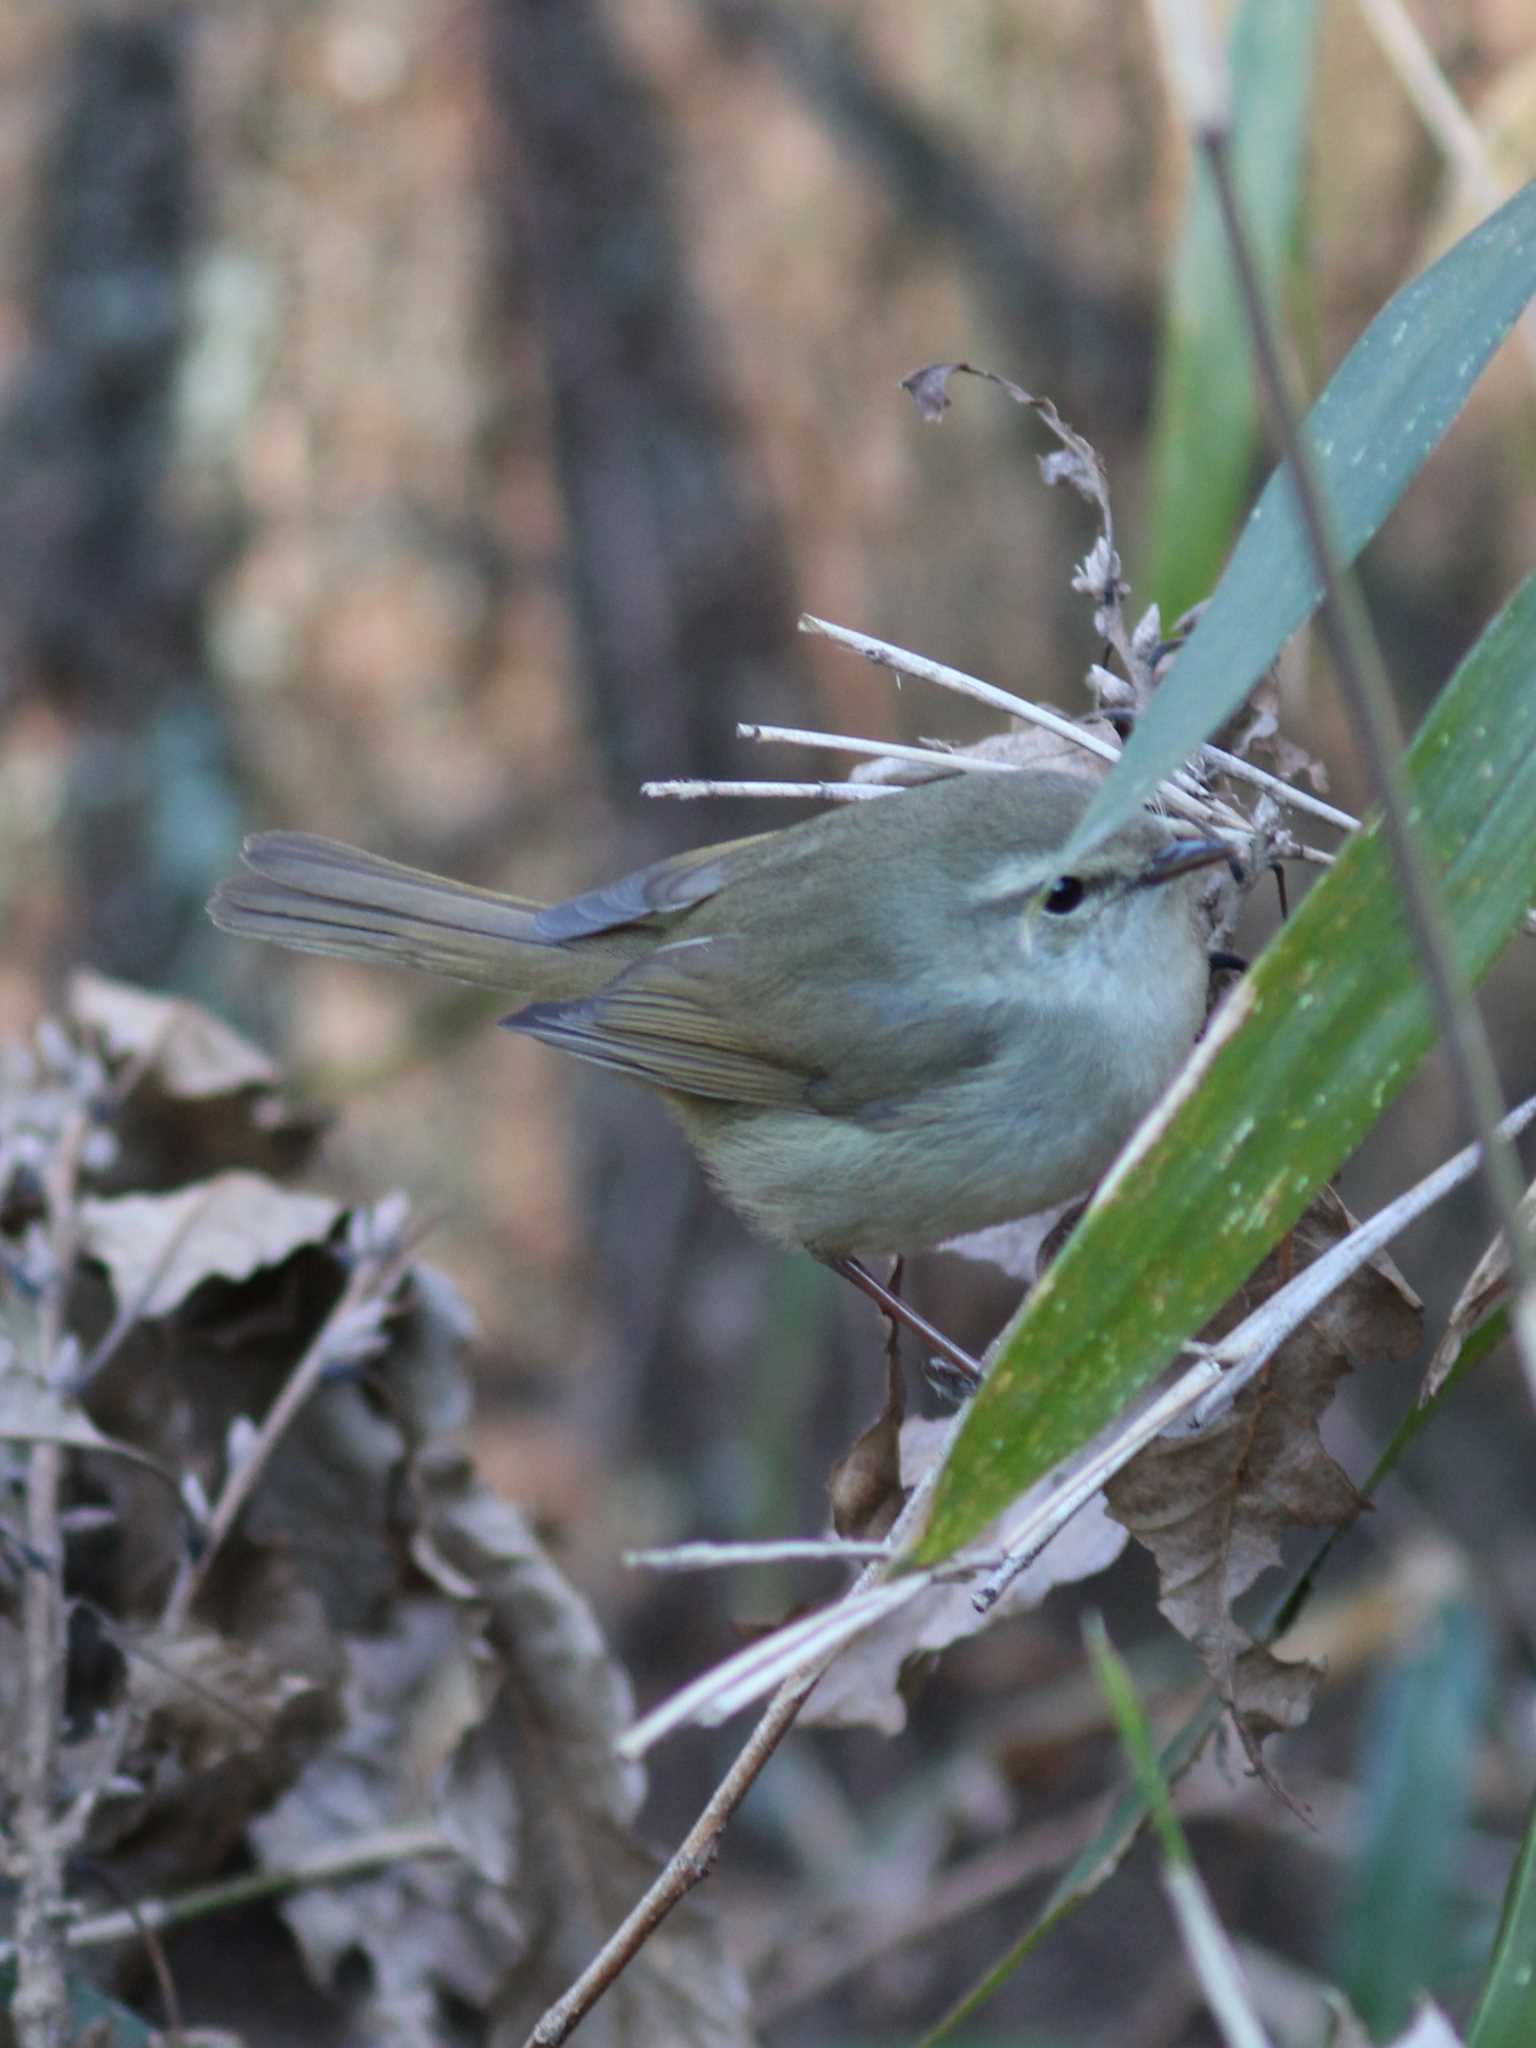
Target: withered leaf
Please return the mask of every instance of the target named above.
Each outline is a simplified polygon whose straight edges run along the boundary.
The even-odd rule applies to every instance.
[[[397,1602],[377,1632],[349,1640],[343,1728],[287,1795],[251,1825],[249,1836],[261,1866],[281,1869],[336,1844],[429,1817],[432,1779],[480,1711],[472,1651],[448,1602],[419,1598]],[[312,1975],[323,1985],[334,1986],[345,1962],[363,1965],[355,2018],[372,2039],[393,2040],[398,2015],[409,2013],[422,2041],[443,2038],[445,1997],[484,2012],[528,1946],[527,1920],[514,1891],[490,1883],[462,1856],[402,1858],[375,1872],[295,1894],[282,1907]]]
[[[1326,794],[1330,783],[1325,765],[1306,749],[1287,738],[1281,729],[1281,691],[1276,671],[1272,668],[1258,683],[1233,718],[1214,736],[1221,749],[1269,770],[1284,780],[1307,785],[1320,794]]]
[[[113,1439],[98,1429],[71,1395],[50,1384],[22,1362],[10,1345],[0,1338],[0,1439],[18,1442],[51,1442],[83,1451],[107,1451],[137,1461],[158,1472],[158,1466],[136,1448]]]
[[[937,422],[951,405],[948,387],[955,375],[969,375],[999,387],[1017,404],[1032,409],[1061,445],[1060,452],[1041,458],[1042,478],[1049,485],[1067,482],[1109,518],[1108,487],[1103,465],[1091,444],[1063,421],[1051,399],[1034,395],[1000,373],[963,361],[929,364],[901,378],[901,386],[912,398],[923,420]]]
[[[1341,1378],[1358,1361],[1406,1358],[1420,1342],[1421,1306],[1384,1254],[1354,1274],[1282,1345],[1268,1366],[1219,1419],[1197,1434],[1162,1438],[1142,1450],[1106,1488],[1110,1511],[1157,1559],[1163,1613],[1196,1648],[1232,1712],[1253,1761],[1266,1735],[1304,1722],[1322,1673],[1313,1665],[1279,1660],[1237,1621],[1232,1605],[1263,1571],[1280,1561],[1280,1537],[1298,1527],[1342,1527],[1366,1505],[1353,1484],[1323,1447],[1317,1425]],[[1331,1188],[1311,1207],[1286,1240],[1203,1334],[1215,1343],[1275,1289],[1347,1235],[1354,1221]]]
[[[834,1530],[845,1540],[876,1542],[883,1540],[899,1515],[905,1496],[901,1475],[900,1438],[906,1410],[905,1379],[894,1345],[887,1353],[887,1389],[880,1413],[835,1464],[829,1477],[829,1502]]]
[[[95,1854],[113,1853],[113,1869],[134,1889],[155,1890],[214,1870],[243,1837],[246,1825],[295,1780],[338,1725],[339,1652],[297,1575],[282,1562],[269,1559],[246,1572],[277,1579],[266,1605],[275,1627],[219,1630],[203,1626],[126,1628],[115,1637],[125,1656],[126,1688],[118,1707],[122,1739],[113,1783],[138,1783],[138,1793],[103,1795],[95,1809],[90,1846]]]
[[[67,1013],[70,1021],[97,1034],[106,1052],[115,1059],[142,1061],[151,1069],[166,1094],[190,1098],[225,1096],[254,1086],[277,1087],[280,1074],[269,1058],[248,1040],[193,1002],[164,996],[81,969],[69,979]]]
[[[109,1179],[114,1187],[173,1187],[235,1165],[281,1173],[291,1172],[309,1155],[326,1122],[324,1115],[295,1107],[281,1093],[279,1072],[259,1048],[193,1002],[158,995],[82,969],[69,978],[65,1018],[75,1036],[100,1046],[117,1086],[131,1081],[114,1120],[121,1155]]]
[[[1427,1369],[1419,1395],[1420,1406],[1432,1399],[1449,1377],[1469,1336],[1480,1326],[1508,1294],[1510,1287],[1510,1264],[1507,1243],[1501,1234],[1489,1245],[1463,1287],[1451,1311],[1444,1332]],[[1536,1187],[1528,1189],[1520,1205],[1521,1221],[1528,1232],[1536,1220]]]
[[[644,1777],[614,1751],[632,1710],[628,1686],[592,1618],[516,1514],[475,1483],[454,1442],[471,1410],[461,1352],[470,1322],[451,1285],[425,1267],[381,1266],[378,1288],[354,1305],[369,1340],[308,1393],[218,1548],[189,1558],[189,1504],[217,1498],[240,1458],[343,1298],[345,1212],[334,1202],[286,1193],[258,1170],[283,1154],[272,1069],[245,1043],[193,1010],[90,979],[78,983],[72,1030],[54,1024],[50,1061],[11,1060],[17,1182],[40,1187],[54,1149],[88,1117],[108,1140],[74,1204],[81,1254],[50,1385],[19,1362],[16,1330],[37,1292],[27,1254],[48,1249],[33,1192],[0,1217],[12,1279],[0,1339],[0,1429],[68,1450],[59,1524],[71,1597],[70,1706],[86,1733],[61,1742],[61,1777],[92,1797],[83,1849],[126,1894],[174,1892],[243,1847],[268,1868],[320,1847],[332,1868],[355,1848],[360,1870],[297,1890],[282,1906],[311,1967],[345,2009],[346,2038],[379,2047],[515,2039],[586,1961],[655,1870],[631,1832]],[[747,2048],[744,1990],[702,1907],[680,1910],[585,2031],[603,2039]],[[0,1616],[0,1733],[14,1735],[25,1665],[9,1613]],[[406,1224],[384,1203],[373,1234],[398,1243]],[[81,1360],[93,1366],[79,1405],[64,1387]],[[175,1588],[196,1591],[184,1615]]]
[[[285,1190],[261,1174],[232,1170],[168,1193],[85,1198],[80,1205],[82,1250],[106,1266],[118,1305],[147,1320],[170,1314],[199,1284],[213,1277],[244,1282],[259,1270],[279,1265],[303,1245],[324,1242],[341,1212],[340,1205],[328,1198]]]
[[[1087,1578],[1108,1567],[1126,1546],[1126,1532],[1106,1515],[1102,1496],[1094,1496],[990,1606],[978,1606],[974,1580],[936,1584],[875,1625],[844,1650],[818,1684],[799,1714],[801,1725],[868,1726],[894,1736],[906,1725],[908,1679],[943,1649],[1039,1605],[1053,1587]],[[900,1437],[902,1487],[909,1490],[940,1454],[954,1424],[917,1419],[904,1424]],[[1010,1528],[1038,1507],[1041,1497],[1057,1486],[1056,1474],[1020,1498],[977,1542],[978,1550],[1005,1550]]]
[[[450,1591],[468,1584],[483,1616],[483,1642],[501,1679],[481,1722],[467,1733],[443,1780],[437,1807],[444,1825],[468,1845],[484,1836],[483,1810],[496,1774],[506,1781],[493,1806],[518,1819],[517,1898],[531,1937],[529,1951],[503,1985],[491,2038],[498,2048],[518,2048],[541,2014],[564,1990],[655,1876],[658,1865],[630,1832],[645,1780],[638,1767],[619,1758],[613,1744],[632,1714],[629,1685],[608,1653],[588,1607],[556,1573],[519,1514],[473,1480],[462,1462],[436,1455],[421,1461],[427,1512],[417,1560]],[[685,2048],[741,2048],[750,2041],[745,1990],[702,1903],[690,1898],[674,1911],[582,2027],[600,2044],[663,2041]]]

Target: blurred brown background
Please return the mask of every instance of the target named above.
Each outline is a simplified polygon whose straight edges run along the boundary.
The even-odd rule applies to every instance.
[[[405,1187],[483,1322],[481,1459],[540,1515],[634,1658],[646,1693],[730,1644],[716,1608],[773,1613],[785,1587],[654,1589],[617,1568],[626,1543],[814,1529],[826,1462],[875,1402],[879,1329],[806,1260],[762,1255],[712,1203],[653,1105],[486,1025],[486,1006],[424,983],[234,946],[206,925],[200,905],[249,827],[289,823],[530,894],[564,894],[679,845],[784,819],[758,805],[645,803],[647,776],[830,773],[825,757],[770,753],[734,739],[738,717],[908,738],[980,731],[963,710],[795,633],[803,607],[1069,706],[1095,646],[1067,576],[1089,533],[1081,507],[1038,486],[1029,429],[991,392],[968,388],[940,431],[921,426],[896,381],[922,361],[968,356],[1049,395],[1109,459],[1132,582],[1148,552],[1140,518],[1163,281],[1185,175],[1142,11],[1116,0],[897,0],[279,0],[269,6],[15,0],[0,21],[0,983],[0,1029],[23,1029],[75,962],[198,997],[277,1045],[338,1113],[327,1180],[357,1194]],[[1327,7],[1300,296],[1301,347],[1314,389],[1381,301],[1464,220],[1439,157],[1351,7]],[[1508,349],[1368,560],[1368,585],[1410,719],[1534,555],[1530,364]],[[1525,0],[1445,0],[1415,13],[1471,111],[1527,176],[1536,126],[1536,32]],[[1362,1205],[1456,1142],[1433,1080],[1397,1113],[1352,1187]],[[923,1305],[980,1343],[1010,1306],[1002,1284],[933,1260],[915,1282]],[[1329,764],[1341,803],[1364,801],[1327,681],[1298,669],[1287,721]],[[1499,974],[1492,1010],[1513,1091],[1536,1086],[1529,960]],[[1453,1290],[1480,1228],[1471,1209],[1407,1268],[1424,1291]],[[990,1645],[982,1689],[1018,1678]]]

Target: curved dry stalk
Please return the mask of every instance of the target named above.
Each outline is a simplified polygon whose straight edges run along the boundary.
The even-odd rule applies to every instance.
[[[20,2048],[63,2048],[70,2014],[61,1926],[66,1894],[66,1859],[75,1842],[56,1811],[58,1748],[65,1707],[66,1631],[60,1503],[64,1446],[53,1439],[38,1439],[28,1447],[26,1489],[26,1558],[22,1587],[23,1666],[13,1864],[20,1881],[15,1926],[17,1985],[9,2012]],[[39,1315],[36,1373],[46,1386],[58,1385],[70,1354],[64,1319],[79,1245],[78,1177],[91,1122],[83,1108],[67,1122],[44,1177],[49,1256]]]

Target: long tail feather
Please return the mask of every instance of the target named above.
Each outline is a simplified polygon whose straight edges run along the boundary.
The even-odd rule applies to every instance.
[[[593,977],[559,958],[533,930],[539,904],[432,875],[327,839],[277,831],[248,838],[243,853],[250,872],[225,880],[207,906],[214,923],[231,932],[321,954],[380,959],[475,984],[521,994],[558,990],[576,994]]]

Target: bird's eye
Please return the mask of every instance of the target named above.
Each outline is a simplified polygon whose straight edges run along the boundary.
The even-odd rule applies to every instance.
[[[1077,876],[1067,875],[1059,878],[1053,885],[1044,899],[1044,907],[1047,912],[1058,915],[1065,915],[1076,909],[1083,901],[1085,890],[1083,882]]]

